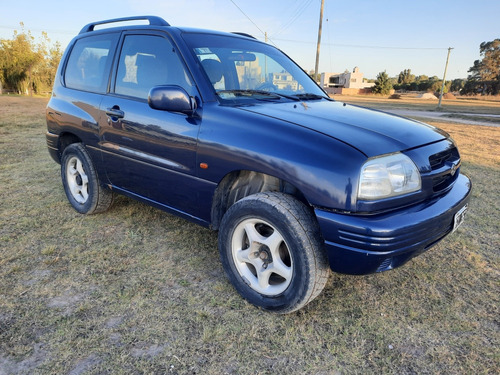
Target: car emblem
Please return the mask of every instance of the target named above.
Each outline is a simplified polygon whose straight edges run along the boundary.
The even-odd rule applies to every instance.
[[[451,176],[454,176],[459,167],[460,163],[458,162],[452,164],[450,174],[451,172]]]

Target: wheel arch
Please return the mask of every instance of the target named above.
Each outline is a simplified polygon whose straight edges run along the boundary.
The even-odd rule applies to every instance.
[[[293,184],[278,177],[259,172],[247,170],[241,170],[228,173],[221,181],[215,191],[212,202],[211,215],[211,228],[218,231],[223,216],[232,205],[238,201],[248,196],[262,192],[280,192],[292,195],[307,206],[310,207],[309,203],[302,192]]]
[[[82,141],[79,137],[74,134],[70,132],[64,132],[59,135],[58,144],[58,152],[59,160],[61,160],[62,155],[65,149],[70,145],[76,143],[82,143]]]

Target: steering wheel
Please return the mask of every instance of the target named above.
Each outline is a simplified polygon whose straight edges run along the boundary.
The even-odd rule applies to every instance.
[[[255,88],[256,90],[267,91],[275,91],[279,88],[271,82],[264,82]]]

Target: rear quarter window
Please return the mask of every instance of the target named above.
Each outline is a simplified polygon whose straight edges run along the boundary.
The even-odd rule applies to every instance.
[[[64,78],[65,86],[74,89],[99,93],[105,93],[107,89],[110,67],[116,42],[118,38],[118,34],[101,35],[88,37],[77,40],[73,47],[69,57],[65,71]]]

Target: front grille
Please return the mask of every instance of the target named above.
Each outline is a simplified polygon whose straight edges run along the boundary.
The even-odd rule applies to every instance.
[[[455,161],[460,160],[460,157],[458,151],[456,147],[454,147],[449,149],[435,154],[430,156],[429,158],[429,162],[432,170],[436,170],[444,166],[447,162],[451,162],[452,163]]]
[[[429,159],[430,166],[433,173],[432,182],[433,192],[442,192],[452,185],[459,175],[460,157],[456,147],[452,147],[444,151],[431,155]]]
[[[433,178],[432,183],[433,181],[433,190],[435,193],[442,192],[452,185],[455,182],[459,175],[459,170],[458,170],[453,174],[452,175],[451,170],[446,174],[438,177]]]

